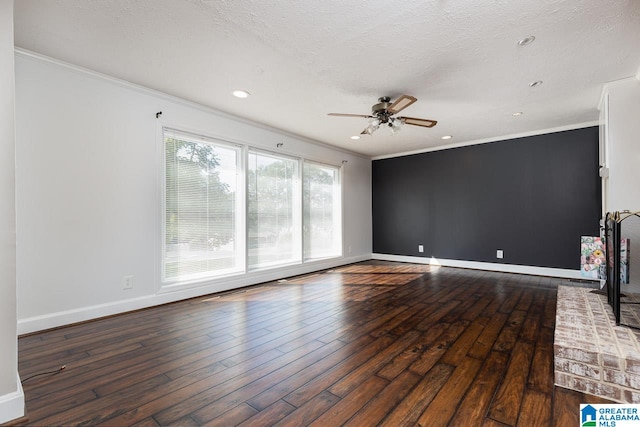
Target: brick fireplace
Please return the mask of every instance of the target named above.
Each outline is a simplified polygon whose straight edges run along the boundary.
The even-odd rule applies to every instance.
[[[640,403],[640,331],[622,326],[616,326],[611,308],[607,303],[606,296],[592,293],[592,289],[559,285],[558,292],[554,343],[555,385],[598,396],[622,403]]]

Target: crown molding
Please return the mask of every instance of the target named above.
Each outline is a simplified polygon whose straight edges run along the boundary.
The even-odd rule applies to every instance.
[[[450,149],[501,141],[521,138],[559,132],[584,128],[599,125],[599,121],[590,121],[581,123],[546,129],[525,132],[494,137],[438,146],[392,154],[376,156],[371,159],[374,160],[378,160],[399,157],[436,151],[440,151]]]

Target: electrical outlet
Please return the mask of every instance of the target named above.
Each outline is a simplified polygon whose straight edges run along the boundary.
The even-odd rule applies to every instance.
[[[497,250],[496,257],[499,259],[503,259],[504,255],[503,250]]]
[[[124,276],[123,279],[123,288],[124,290],[128,290],[133,289],[133,276],[129,275],[130,276]]]
[[[423,253],[424,251],[424,246],[422,245],[418,245],[418,251],[419,253]]]
[[[348,246],[348,252],[349,254],[352,253],[352,247],[350,246]]]

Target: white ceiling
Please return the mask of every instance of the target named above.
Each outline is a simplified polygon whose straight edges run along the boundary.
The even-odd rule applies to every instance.
[[[372,156],[416,150],[589,122],[598,119],[597,105],[603,83],[636,75],[640,69],[640,1],[636,0],[342,0],[20,0],[15,2],[15,46],[59,59],[319,141]],[[367,114],[380,95],[395,96],[408,93],[419,99],[400,115],[439,120],[434,129],[406,126],[394,137],[384,128],[357,141],[349,140],[366,126],[366,119],[327,117],[328,112]],[[253,95],[244,101],[233,97],[231,91],[244,88]],[[532,34],[537,38],[528,47],[517,46],[517,41]],[[529,82],[543,80],[541,87],[529,88]],[[448,142],[440,139],[444,135],[454,135]],[[516,110],[525,113],[519,117],[511,116]]]

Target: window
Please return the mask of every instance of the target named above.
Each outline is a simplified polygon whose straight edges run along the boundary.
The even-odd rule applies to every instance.
[[[194,280],[244,270],[243,241],[241,232],[243,220],[239,179],[241,149],[204,138],[164,129],[165,175],[163,253],[163,282]]]
[[[193,283],[229,275],[334,257],[342,256],[342,221],[340,168],[238,145],[163,127],[164,174],[161,280],[166,285]]]
[[[251,150],[248,155],[247,182],[247,202],[248,264],[249,268],[260,268],[297,262],[301,261],[301,243],[300,231],[301,227],[299,169],[299,160]]]
[[[304,224],[304,260],[341,256],[342,252],[341,231],[341,195],[339,175],[339,168],[308,162],[304,162],[304,171],[303,200]]]

